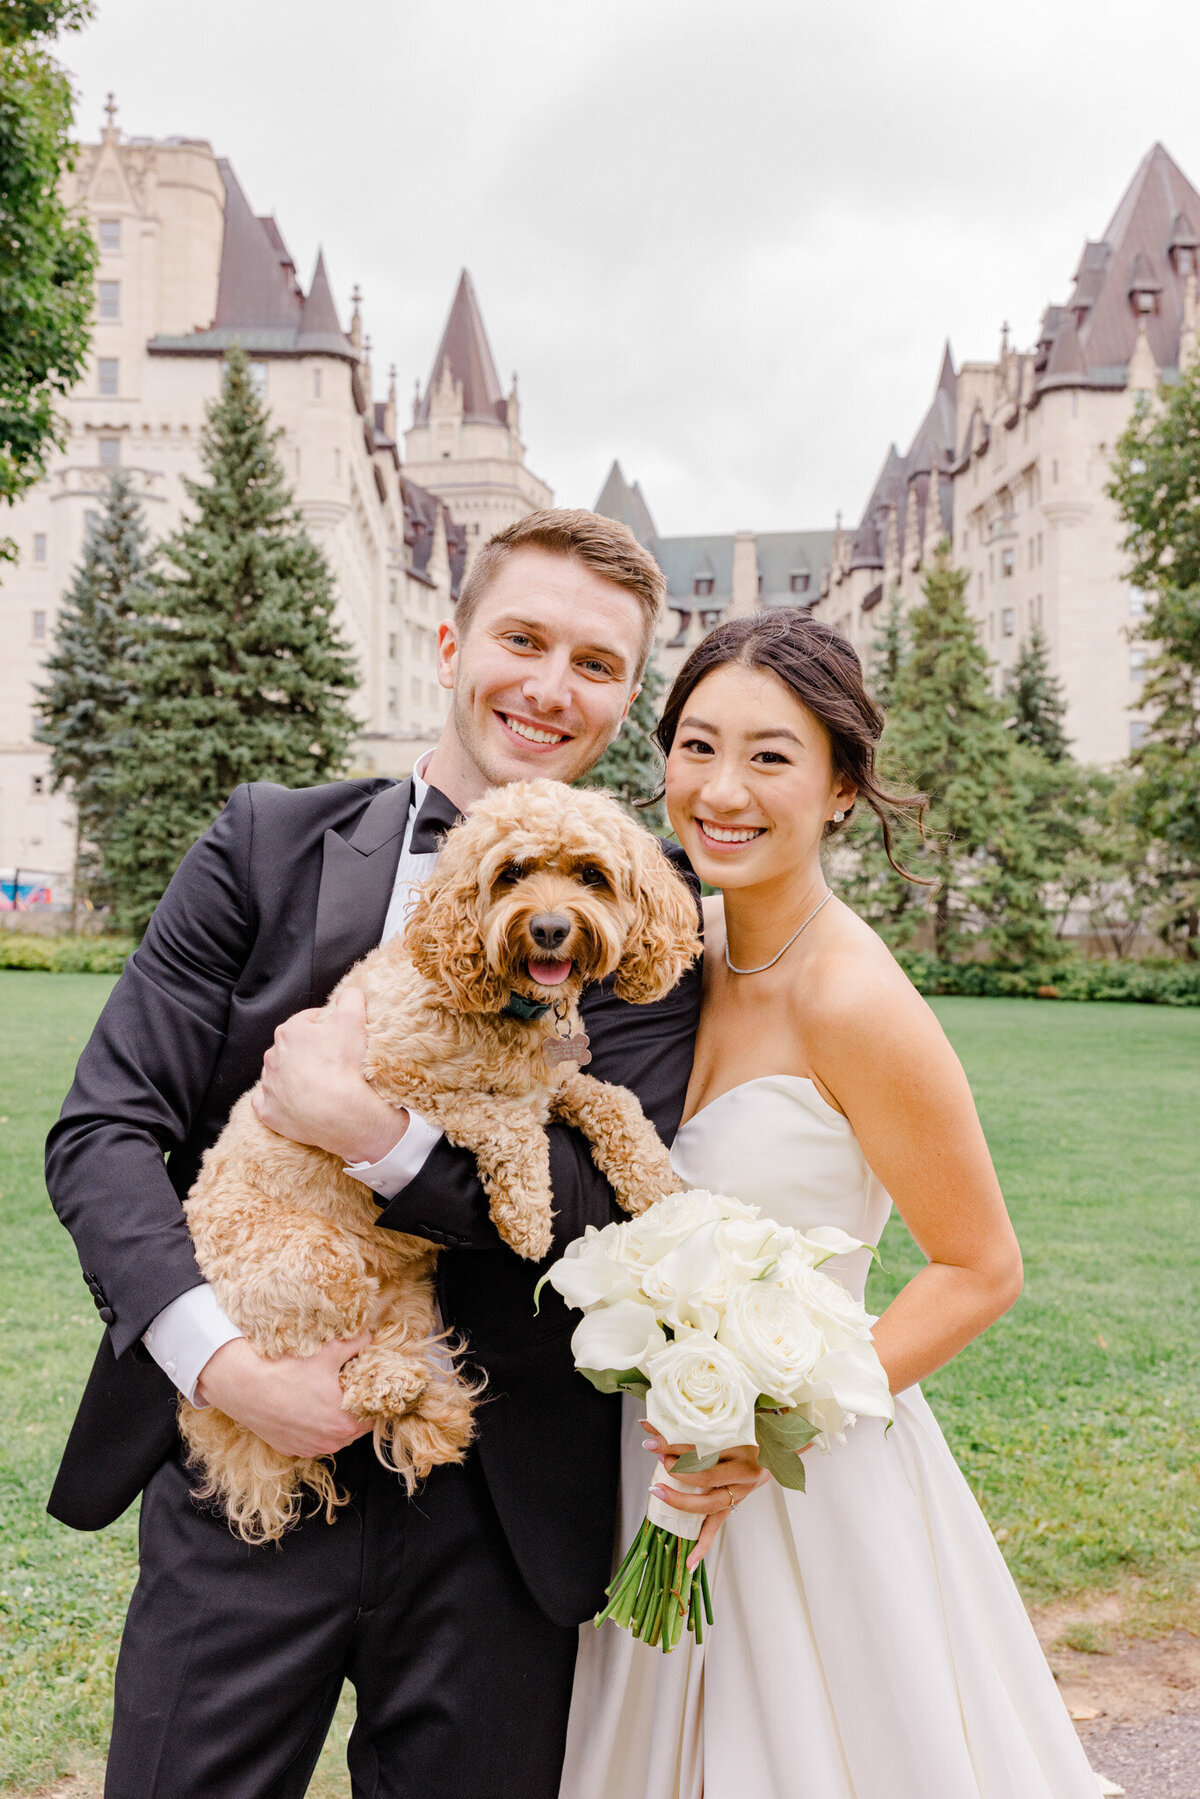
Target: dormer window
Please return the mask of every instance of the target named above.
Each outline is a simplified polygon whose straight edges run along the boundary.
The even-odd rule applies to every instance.
[[[1158,313],[1162,286],[1144,252],[1139,252],[1135,258],[1129,281],[1128,294],[1132,310],[1140,319]]]
[[[701,597],[712,596],[714,589],[714,578],[710,576],[705,577],[701,576],[694,579],[693,588],[694,597]]]
[[[806,593],[810,586],[810,575],[808,571],[793,571],[789,578],[789,588],[792,593]]]

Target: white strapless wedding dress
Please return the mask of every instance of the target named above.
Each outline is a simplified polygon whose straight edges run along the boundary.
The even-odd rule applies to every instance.
[[[895,1427],[862,1419],[831,1452],[808,1451],[803,1495],[768,1483],[743,1502],[708,1558],[716,1623],[699,1648],[689,1634],[669,1656],[609,1624],[582,1628],[561,1799],[1096,1799],[1098,1788],[1000,1552],[920,1390],[914,1387],[897,1397]],[[799,1230],[833,1224],[865,1242],[877,1243],[892,1206],[845,1119],[803,1077],[775,1076],[752,1080],[719,1097],[684,1125],[675,1140],[672,1162],[687,1184],[736,1196]],[[621,1550],[641,1523],[655,1458],[642,1447],[640,1404],[626,1399],[622,1459]],[[864,1250],[825,1265],[857,1296],[863,1293],[870,1258]]]

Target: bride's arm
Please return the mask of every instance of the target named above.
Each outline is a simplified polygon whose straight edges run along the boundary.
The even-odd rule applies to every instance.
[[[803,1000],[803,1034],[813,1070],[850,1122],[871,1168],[883,1183],[928,1263],[899,1293],[875,1326],[874,1342],[893,1391],[898,1392],[944,1364],[1012,1306],[1022,1289],[1021,1257],[963,1069],[930,1008],[895,967],[848,958],[840,967],[826,970]]]

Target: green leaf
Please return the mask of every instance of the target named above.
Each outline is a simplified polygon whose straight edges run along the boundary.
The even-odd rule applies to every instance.
[[[719,1452],[714,1452],[701,1458],[693,1449],[679,1456],[671,1470],[672,1474],[707,1471],[716,1466],[719,1460]]]
[[[755,1420],[760,1465],[764,1466],[781,1485],[791,1490],[804,1491],[806,1483],[805,1471],[798,1452],[819,1435],[819,1431],[795,1409],[786,1411],[758,1411]]]
[[[612,1394],[619,1392],[627,1392],[643,1398],[649,1390],[649,1383],[636,1368],[620,1371],[579,1368],[578,1372],[585,1378],[601,1393]]]

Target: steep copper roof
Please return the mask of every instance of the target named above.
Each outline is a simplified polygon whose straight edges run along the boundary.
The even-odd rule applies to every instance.
[[[1194,253],[1198,245],[1192,221],[1200,218],[1200,196],[1160,142],[1155,144],[1140,164],[1101,240],[1086,244],[1066,309],[1048,309],[1037,359],[1044,366],[1039,387],[1074,385],[1123,386],[1141,320],[1145,322],[1150,349],[1160,370],[1177,368],[1185,281],[1181,252]],[[1153,296],[1154,310],[1138,314],[1131,299],[1135,292]]]
[[[463,268],[439,347],[435,356],[430,377],[418,409],[416,423],[428,422],[432,389],[439,384],[447,367],[453,380],[462,387],[464,417],[507,422],[507,408],[469,272]]]
[[[909,517],[909,491],[915,496],[917,526],[923,539],[931,496],[939,511],[939,530],[951,530],[951,485],[945,474],[955,457],[957,377],[950,346],[946,343],[932,400],[905,455],[901,456],[894,443],[890,448],[852,541],[849,569],[883,569],[888,519],[894,515],[900,554],[904,554]]]
[[[320,252],[307,299],[297,280],[291,256],[274,218],[256,218],[229,162],[221,158],[218,165],[225,188],[224,221],[216,307],[211,328],[179,336],[161,335],[148,341],[147,349],[154,354],[225,355],[235,342],[254,356],[330,355],[357,363],[357,354],[341,330],[323,258]]]
[[[429,491],[402,475],[401,488],[404,510],[405,541],[409,548],[411,569],[423,582],[430,583],[427,570],[435,535],[438,510],[442,511],[449,555],[452,599],[457,597],[466,562],[467,538],[465,525],[455,524],[443,503]]]
[[[644,547],[652,549],[657,539],[656,528],[639,484],[635,481],[631,487],[625,477],[618,461],[614,461],[593,510],[599,514],[625,524]]]

